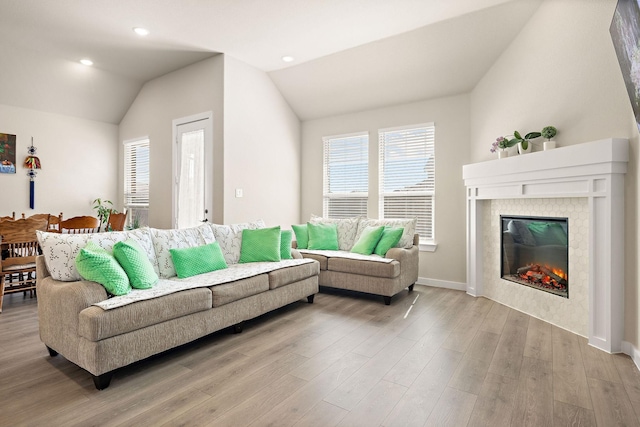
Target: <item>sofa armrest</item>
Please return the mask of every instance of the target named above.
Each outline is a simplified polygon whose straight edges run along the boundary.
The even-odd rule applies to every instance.
[[[400,270],[401,282],[406,286],[414,284],[418,280],[419,258],[419,247],[415,245],[410,248],[392,248],[385,254],[385,258],[394,259],[400,263]]]
[[[295,259],[303,259],[303,257],[301,253],[296,249],[292,249],[291,252],[292,258]]]
[[[36,259],[36,268],[40,338],[47,346],[62,354],[68,359],[77,362],[77,350],[79,315],[81,311],[95,303],[107,299],[107,294],[104,287],[94,282],[86,281],[64,282],[53,279],[48,272],[41,255]]]

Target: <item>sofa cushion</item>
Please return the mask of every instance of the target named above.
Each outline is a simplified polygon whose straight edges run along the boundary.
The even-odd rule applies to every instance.
[[[327,270],[328,264],[328,257],[323,255],[311,253],[308,253],[300,252],[303,258],[308,259],[312,259],[318,261],[320,270]]]
[[[293,283],[319,274],[319,263],[316,262],[279,269],[268,273],[269,279],[269,288],[273,289]]]
[[[328,250],[338,250],[339,246],[337,236],[337,228],[336,224],[312,223],[308,223],[308,228],[309,238],[308,247],[309,249]]]
[[[165,230],[159,229],[150,229],[159,269],[159,276],[162,278],[168,278],[176,276],[176,272],[171,255],[170,249],[176,249],[200,246],[212,243],[216,241],[213,232],[206,223],[200,226],[184,229],[169,229]]]
[[[264,228],[265,224],[263,220],[257,220],[257,221],[245,223],[227,225],[209,224],[209,225],[213,232],[215,239],[219,243],[225,259],[228,265],[237,264],[240,258],[242,237],[242,230],[247,229],[257,229]]]
[[[157,298],[146,300],[109,310],[104,310],[100,307],[92,306],[82,310],[79,314],[79,335],[91,341],[96,341],[122,334],[190,314],[211,309],[212,305],[212,294],[209,288],[197,288],[174,293]]]
[[[140,289],[150,289],[159,279],[159,278],[142,247],[133,239],[128,239],[124,241],[116,243],[113,248],[113,255],[126,273],[133,288]]]
[[[388,250],[396,246],[399,242],[405,229],[401,228],[385,227],[380,240],[374,249],[373,253],[384,257]]]
[[[369,227],[365,228],[363,232],[360,236],[358,240],[354,245],[351,250],[351,252],[357,253],[365,255],[371,255],[376,247],[382,236],[385,226],[379,226],[377,227]]]
[[[293,258],[291,253],[293,236],[293,230],[281,230],[280,247],[280,259],[291,259]]]
[[[108,293],[112,295],[125,295],[131,291],[131,287],[126,273],[111,253],[108,252],[93,242],[89,241],[85,247],[81,249],[76,258],[76,267],[81,276],[86,280],[93,281],[104,286]]]
[[[213,286],[210,288],[213,300],[212,303],[213,307],[218,307],[244,298],[264,292],[269,290],[269,278],[268,274],[261,274],[261,275],[239,280],[234,282]]]
[[[242,230],[241,252],[240,256],[239,263],[262,262],[275,262],[280,261],[281,230],[279,226],[274,227],[253,230],[249,229]]]
[[[303,224],[301,225],[292,225],[292,228],[295,234],[296,238],[296,243],[297,243],[296,247],[299,249],[308,249],[308,231],[307,224]]]
[[[186,248],[172,248],[170,251],[176,272],[179,278],[185,278],[194,276],[200,274],[227,268],[228,267],[224,259],[223,255],[217,242],[214,242],[206,245]]]
[[[398,228],[399,227],[404,229],[402,236],[396,247],[407,248],[407,249],[412,247],[416,227],[417,219],[363,219],[360,220],[357,233],[356,240],[358,239],[366,227],[373,226],[385,226]]]
[[[334,218],[323,218],[312,214],[310,220],[311,223],[329,224],[336,224],[337,229],[339,249],[349,251],[357,240],[357,235],[360,217],[342,218],[338,219]]]
[[[130,238],[136,240],[144,250],[149,260],[154,266],[154,270],[158,272],[154,247],[149,228],[143,228],[129,231],[83,234],[66,234],[37,231],[37,237],[44,256],[45,263],[52,278],[59,281],[77,281],[82,279],[75,266],[75,259],[81,249],[85,247],[88,241],[92,241],[107,251],[111,251],[115,243],[126,240]]]
[[[400,263],[394,260],[394,261],[387,263],[372,261],[355,260],[346,258],[341,258],[333,257],[328,259],[327,270],[332,271],[356,274],[366,276],[372,276],[386,278],[396,278],[400,273]]]

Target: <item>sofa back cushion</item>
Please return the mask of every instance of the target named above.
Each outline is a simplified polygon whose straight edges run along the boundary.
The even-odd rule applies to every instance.
[[[184,229],[150,229],[157,260],[159,271],[159,276],[164,279],[176,276],[174,264],[171,256],[170,249],[176,249],[187,248],[205,245],[215,242],[216,240],[210,226],[206,223],[201,226]]]
[[[417,219],[376,219],[362,218],[359,223],[358,230],[356,237],[356,241],[358,240],[366,227],[370,227],[385,226],[395,228],[403,228],[404,231],[400,240],[395,247],[404,248],[412,248],[416,227]]]
[[[264,228],[265,224],[263,220],[257,220],[257,221],[238,224],[225,225],[209,224],[212,230],[216,240],[219,244],[225,259],[228,265],[237,264],[240,258],[242,238],[242,230],[247,229],[257,229]]]
[[[145,227],[140,229],[117,232],[94,233],[88,234],[67,234],[44,232],[37,231],[37,237],[44,256],[45,263],[52,278],[59,281],[77,281],[83,279],[76,269],[75,259],[81,249],[85,247],[89,241],[110,252],[115,244],[130,238],[135,240],[139,244],[154,267],[154,271],[158,272],[158,268],[150,229]]]
[[[324,218],[312,214],[309,222],[315,224],[335,224],[337,228],[338,244],[339,250],[350,251],[357,240],[360,218],[358,217],[336,219],[332,218]]]

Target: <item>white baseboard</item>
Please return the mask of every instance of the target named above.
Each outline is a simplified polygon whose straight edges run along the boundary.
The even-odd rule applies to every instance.
[[[630,342],[624,341],[622,343],[622,352],[630,356],[632,360],[638,369],[640,370],[640,351],[639,349],[634,347]]]
[[[434,279],[419,277],[416,283],[420,285],[424,285],[429,286],[457,290],[466,291],[467,287],[466,283],[464,283]]]

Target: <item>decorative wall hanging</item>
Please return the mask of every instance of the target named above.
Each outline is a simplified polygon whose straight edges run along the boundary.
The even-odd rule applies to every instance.
[[[11,173],[15,174],[16,172],[15,161],[16,163],[16,135],[0,133],[0,173]]]
[[[28,169],[27,175],[29,176],[30,180],[30,208],[34,209],[35,184],[34,179],[37,174],[36,169],[41,169],[41,163],[38,157],[34,156],[37,150],[33,145],[33,138],[32,136],[31,146],[27,148],[29,154],[26,158],[24,162],[24,167]]]

